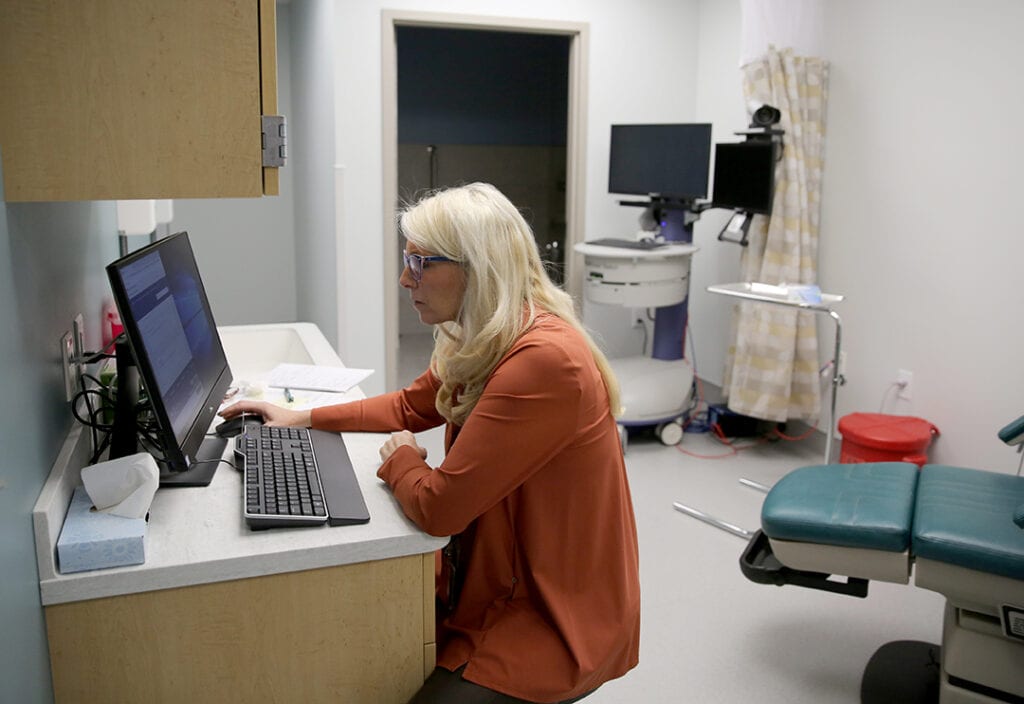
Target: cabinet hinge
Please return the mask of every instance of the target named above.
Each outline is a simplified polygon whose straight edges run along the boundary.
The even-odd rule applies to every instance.
[[[286,120],[284,115],[263,115],[262,120],[262,166],[267,167],[283,167],[287,157]]]

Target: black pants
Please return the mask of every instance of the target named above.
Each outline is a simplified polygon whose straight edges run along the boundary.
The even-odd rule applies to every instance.
[[[437,666],[422,687],[407,704],[534,704],[534,703],[497,692],[465,680],[461,676],[465,666],[453,672]],[[589,692],[581,696],[559,703],[570,704],[581,700],[593,692]]]

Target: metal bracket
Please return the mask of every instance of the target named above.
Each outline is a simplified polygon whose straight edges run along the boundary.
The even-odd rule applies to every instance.
[[[744,247],[748,247],[748,232],[753,217],[752,213],[736,210],[727,222],[719,234],[717,240],[725,242],[736,243]],[[739,239],[733,239],[726,235],[731,235]]]
[[[267,167],[284,167],[287,156],[287,144],[286,117],[279,115],[262,115],[262,166]]]

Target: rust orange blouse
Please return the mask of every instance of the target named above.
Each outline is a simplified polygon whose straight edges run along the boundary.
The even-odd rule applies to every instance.
[[[432,470],[411,447],[399,447],[377,473],[391,488],[404,511],[421,529],[435,536],[458,536],[463,576],[455,610],[440,609],[438,617],[438,664],[452,671],[466,663],[463,677],[475,683],[519,698],[549,703],[577,696],[627,672],[638,663],[640,607],[636,526],[619,437],[602,380],[585,340],[560,318],[544,313],[495,367],[480,399],[462,427],[447,427],[445,459]],[[433,405],[439,381],[429,370],[404,390],[353,403],[313,410],[312,426],[333,431],[422,431],[445,422]],[[448,584],[438,583],[439,596],[446,595]]]

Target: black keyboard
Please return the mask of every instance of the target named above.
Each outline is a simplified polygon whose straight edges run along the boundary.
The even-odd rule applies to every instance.
[[[252,529],[329,524],[342,525],[368,522],[369,516],[341,435],[303,428],[275,427],[251,424],[236,439],[235,452],[243,462],[243,512],[246,522]]]

